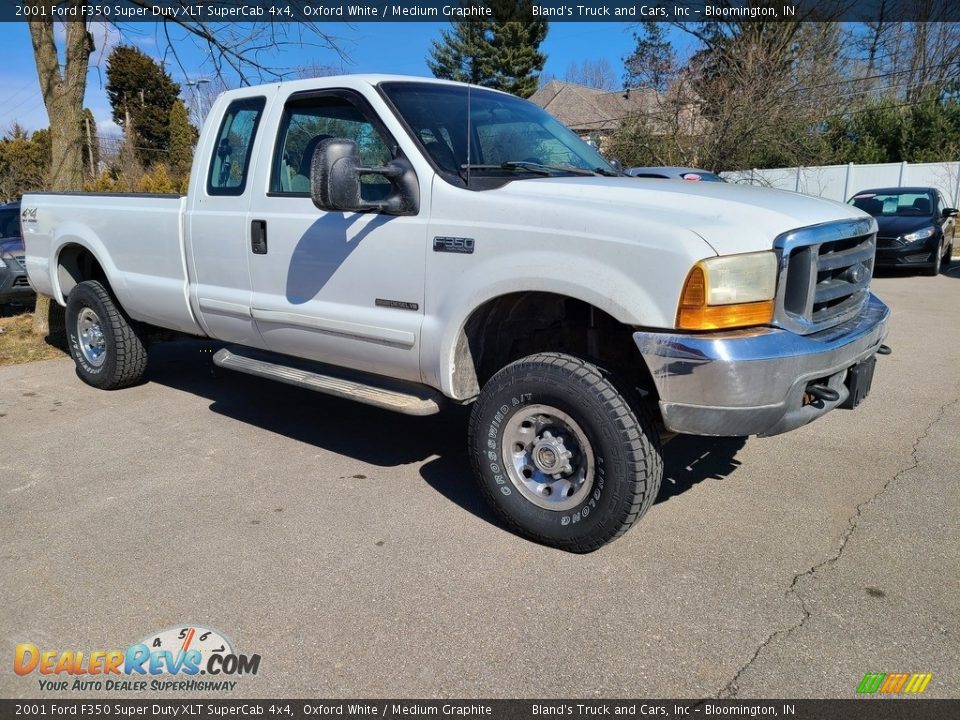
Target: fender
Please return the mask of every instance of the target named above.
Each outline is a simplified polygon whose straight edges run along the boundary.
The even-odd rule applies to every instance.
[[[59,269],[61,265],[61,254],[68,245],[80,246],[90,253],[103,269],[112,290],[123,306],[128,290],[125,280],[112,261],[110,255],[97,235],[86,225],[73,221],[66,221],[58,226],[52,243],[53,251],[50,256],[55,260],[48,269],[54,298],[61,305],[66,305],[66,298],[63,293]]]
[[[581,256],[573,258],[562,253],[533,249],[496,256],[471,268],[460,277],[449,293],[440,298],[428,298],[421,336],[421,382],[439,389],[447,396],[459,400],[469,399],[457,396],[455,379],[458,343],[471,316],[485,303],[508,294],[520,292],[546,292],[579,300],[604,311],[620,322],[634,326],[663,326],[673,320],[665,317],[661,305],[632,277],[610,265]],[[534,267],[539,270],[538,276],[525,275],[522,271]],[[575,259],[577,271],[573,277],[566,271]]]

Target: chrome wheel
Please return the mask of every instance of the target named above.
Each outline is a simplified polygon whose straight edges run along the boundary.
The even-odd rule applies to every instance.
[[[568,510],[580,504],[590,493],[594,479],[594,458],[592,446],[580,426],[566,413],[547,405],[532,405],[521,409],[509,419],[502,436],[502,453],[507,472],[513,484],[526,499],[539,507],[556,511]]]
[[[77,333],[79,348],[85,360],[94,367],[100,367],[106,359],[106,341],[104,337],[100,320],[96,313],[89,307],[85,307],[78,313],[77,324]]]

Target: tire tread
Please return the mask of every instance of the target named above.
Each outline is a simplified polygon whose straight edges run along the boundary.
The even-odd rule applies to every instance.
[[[114,368],[112,373],[104,378],[102,382],[95,384],[99,388],[107,390],[120,389],[132,386],[142,381],[146,371],[148,357],[147,348],[140,335],[139,330],[134,321],[127,316],[104,285],[98,281],[90,280],[82,283],[72,290],[71,297],[80,287],[94,294],[104,310],[105,317],[100,320],[109,326],[114,343],[107,351],[114,353]]]
[[[479,482],[482,492],[501,520],[513,531],[537,541],[577,553],[589,553],[625,534],[646,512],[652,505],[658,492],[663,469],[659,437],[653,430],[655,424],[642,404],[629,402],[630,391],[621,388],[616,378],[589,360],[557,352],[544,352],[525,357],[505,367],[489,381],[488,386],[496,386],[515,376],[535,372],[544,366],[555,368],[571,375],[583,382],[583,387],[600,399],[609,416],[616,417],[620,439],[627,452],[628,461],[627,476],[633,478],[627,485],[629,496],[625,512],[617,523],[594,535],[590,540],[560,540],[545,537],[520,526],[500,506],[488,483]],[[479,424],[484,398],[482,394],[472,414],[469,430],[469,446],[474,449],[480,428]],[[471,460],[475,474],[479,477],[481,472],[478,453],[471,451]]]

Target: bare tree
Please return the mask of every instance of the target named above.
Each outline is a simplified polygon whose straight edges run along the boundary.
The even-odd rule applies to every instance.
[[[930,92],[941,92],[960,80],[960,22],[946,22],[946,6],[933,2],[919,2],[916,7],[917,22],[895,22],[883,20],[855,27],[854,46],[865,55],[864,69],[856,81],[865,83],[873,96],[893,98],[908,103],[914,102]]]
[[[326,77],[338,75],[349,74],[342,64],[327,64],[314,62],[309,64],[298,67],[296,71],[296,76],[303,79]]]
[[[64,62],[61,66],[54,27],[54,5],[65,5],[61,0],[39,0],[46,10],[46,15],[30,21],[29,27],[41,90],[50,123],[53,164],[51,171],[51,189],[65,191],[82,189],[84,179],[82,153],[84,145],[81,123],[89,59],[95,48],[87,20],[78,19],[67,22],[63,52]],[[178,51],[178,43],[188,37],[207,45],[216,75],[232,73],[245,85],[253,78],[282,77],[285,73],[270,66],[265,57],[282,46],[312,44],[341,53],[334,37],[322,31],[318,25],[310,22],[276,23],[268,21],[248,23],[210,22],[185,16],[165,17],[160,21],[165,41],[164,55],[177,64],[186,76]],[[38,299],[34,328],[39,334],[48,334],[49,305],[47,299]],[[118,4],[148,8],[153,4],[150,0],[118,0]],[[67,4],[82,18],[80,10],[85,0],[67,0]],[[131,31],[127,25],[113,24],[121,34]],[[309,0],[296,0],[295,4],[309,4]]]
[[[594,60],[585,60],[578,64],[574,62],[567,67],[564,77],[565,82],[573,83],[600,90],[611,91],[617,89],[616,75],[610,63],[604,57]]]
[[[638,35],[638,51],[628,59],[628,80],[659,90],[643,114],[624,123],[617,141],[621,162],[697,165],[713,170],[728,170],[749,167],[804,164],[821,157],[823,141],[817,133],[810,132],[838,109],[842,88],[839,71],[842,45],[838,24],[826,22],[755,22],[695,23],[683,28],[698,39],[699,48],[683,66],[674,66],[659,27],[653,36]]]

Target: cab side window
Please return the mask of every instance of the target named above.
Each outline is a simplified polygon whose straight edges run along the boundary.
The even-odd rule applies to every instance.
[[[208,177],[207,190],[209,195],[241,195],[244,191],[257,129],[265,104],[265,97],[239,99],[231,103],[224,115],[210,164],[210,172]]]
[[[295,100],[288,103],[279,131],[270,188],[271,193],[297,195],[310,193],[310,168],[314,152],[321,141],[330,138],[342,138],[357,142],[361,163],[365,165],[381,165],[390,161],[391,153],[387,143],[378,130],[353,103],[342,97],[324,97]],[[377,175],[361,176],[361,196],[367,200],[382,199],[389,194],[390,184],[384,177]]]

